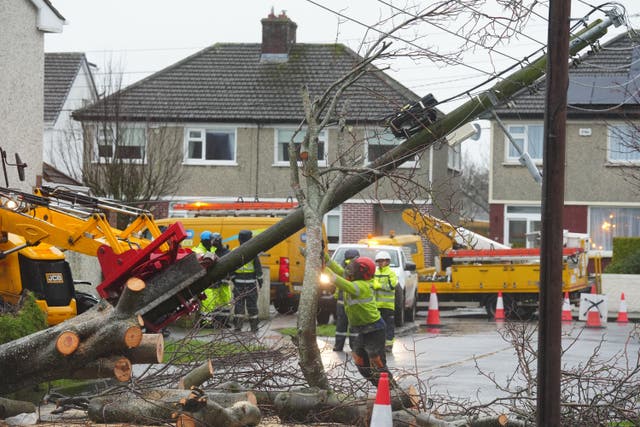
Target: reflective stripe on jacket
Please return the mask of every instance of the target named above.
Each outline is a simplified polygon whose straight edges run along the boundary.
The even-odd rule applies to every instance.
[[[344,291],[344,300],[345,310],[350,326],[357,327],[374,323],[381,319],[379,311],[376,305],[372,287],[372,281],[360,280],[350,281],[340,276],[336,276],[335,284],[338,289]],[[333,267],[330,263],[329,268]]]
[[[376,269],[373,286],[375,291],[375,296],[378,308],[395,309],[395,289],[398,283],[397,274],[388,266],[384,266],[384,267]]]
[[[232,277],[234,283],[239,284],[255,284],[256,280],[262,278],[262,268],[259,261],[256,257],[255,259],[247,263],[235,270]],[[256,264],[260,266],[259,268],[256,268]]]

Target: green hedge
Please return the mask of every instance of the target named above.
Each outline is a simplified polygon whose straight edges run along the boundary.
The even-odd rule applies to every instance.
[[[629,238],[617,237],[613,239],[613,254],[612,261],[605,270],[605,273],[622,274],[640,274],[640,238],[634,237]]]
[[[28,293],[24,299],[23,305],[17,313],[2,313],[0,316],[0,344],[8,342],[33,333],[46,328],[47,326],[45,313],[40,310],[35,301],[35,298],[32,293]]]

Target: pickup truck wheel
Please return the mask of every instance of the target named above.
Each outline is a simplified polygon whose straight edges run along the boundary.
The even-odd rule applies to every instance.
[[[317,314],[317,323],[320,324],[325,325],[323,324],[328,324],[331,316],[331,312],[324,310],[320,309]]]
[[[518,309],[516,300],[508,294],[503,294],[503,302],[505,318],[510,319],[518,318]],[[497,294],[493,294],[486,297],[485,302],[485,309],[487,314],[490,319],[495,319],[495,314],[497,302]]]
[[[292,300],[284,299],[274,300],[274,307],[278,313],[283,314],[292,314],[296,312],[297,311],[297,307]]]
[[[417,293],[416,293],[411,307],[406,309],[405,312],[405,321],[410,322],[411,322],[415,321],[417,309]]]
[[[404,310],[405,301],[404,290],[400,286],[396,286],[395,307],[395,326],[400,327],[404,326],[405,322],[405,308]]]

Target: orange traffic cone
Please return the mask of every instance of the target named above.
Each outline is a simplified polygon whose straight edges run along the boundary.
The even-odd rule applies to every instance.
[[[591,306],[587,313],[586,326],[588,328],[603,328],[600,317],[600,313],[597,307],[598,306],[591,302]],[[595,286],[592,286],[591,294],[595,294]]]
[[[565,292],[564,296],[564,300],[562,308],[562,315],[561,320],[564,322],[571,322],[572,320],[572,315],[571,306],[569,298],[568,292]]]
[[[382,372],[379,379],[375,402],[373,407],[370,426],[373,427],[392,427],[393,423],[392,418],[392,411],[390,401],[389,379],[387,372]]]
[[[428,313],[426,325],[430,327],[435,327],[440,326],[440,318],[439,314],[437,294],[435,285],[432,285],[430,296],[429,298]]]
[[[502,293],[503,292],[499,291],[496,303],[496,307],[494,317],[495,320],[505,320],[505,315],[503,298]]]
[[[622,292],[621,295],[620,305],[619,308],[617,320],[618,323],[628,323],[627,306],[624,292]]]

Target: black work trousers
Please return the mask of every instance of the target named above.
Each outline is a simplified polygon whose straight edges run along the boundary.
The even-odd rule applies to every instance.
[[[236,328],[241,327],[246,308],[246,313],[252,330],[257,330],[258,320],[258,306],[257,308],[258,294],[256,283],[234,283],[233,293],[235,301],[235,312],[234,312]]]

